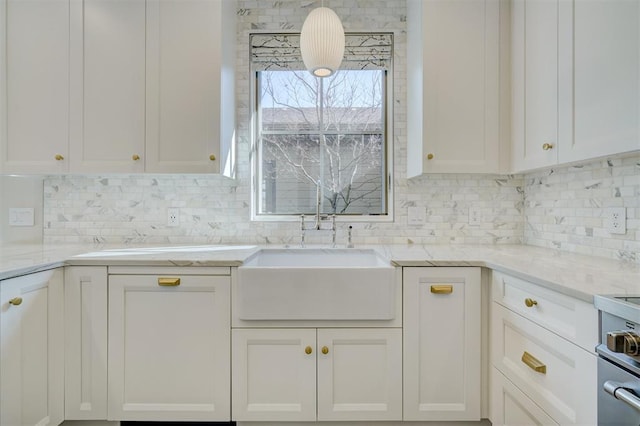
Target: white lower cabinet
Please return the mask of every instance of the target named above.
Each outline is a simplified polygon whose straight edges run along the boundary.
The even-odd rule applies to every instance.
[[[65,268],[65,415],[65,420],[102,420],[107,418],[107,289],[107,266],[74,266]]]
[[[494,425],[511,424],[561,424],[588,425],[597,423],[597,358],[593,350],[598,342],[598,314],[593,305],[515,277],[499,272],[492,273],[491,335],[491,358],[493,368],[491,390],[491,419]]]
[[[0,281],[0,425],[57,425],[63,422],[64,406],[64,370],[63,269],[55,269]]]
[[[492,368],[491,378],[492,388],[490,397],[491,401],[492,425],[558,425],[555,421],[512,383],[501,373],[497,369]]]
[[[412,267],[403,269],[404,329],[404,420],[480,420],[481,394],[481,278],[480,268],[472,267],[449,268],[445,267]]]
[[[156,268],[154,273],[135,275],[131,269],[122,270],[123,275],[113,275],[110,267],[109,283],[108,340],[108,420],[217,421],[230,421],[230,276],[189,275],[179,268],[163,271]]]
[[[596,375],[597,359],[594,353],[590,353],[527,319],[495,303],[492,315],[492,358],[495,367],[500,371],[556,421],[561,424],[587,425],[597,423],[597,379]]]
[[[233,419],[237,421],[307,421],[348,420],[357,421],[402,420],[402,335],[400,329],[391,328],[369,329],[362,328],[308,329],[233,329],[233,370],[232,374],[233,404]]]

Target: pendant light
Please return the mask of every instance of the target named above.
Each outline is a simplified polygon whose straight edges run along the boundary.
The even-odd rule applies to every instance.
[[[335,73],[338,69],[343,59],[345,44],[345,40],[344,29],[340,19],[334,11],[325,7],[319,7],[310,12],[303,24],[300,36],[300,46],[302,58],[306,67],[314,76],[321,77],[328,77]]]

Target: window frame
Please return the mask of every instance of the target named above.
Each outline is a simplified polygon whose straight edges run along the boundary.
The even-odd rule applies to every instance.
[[[394,222],[394,187],[393,183],[394,147],[393,107],[394,75],[393,46],[390,64],[384,71],[383,100],[383,121],[384,131],[383,135],[384,153],[383,158],[384,178],[383,196],[386,200],[386,214],[380,214],[336,213],[336,222]],[[262,179],[260,140],[260,132],[259,125],[260,121],[259,95],[260,71],[254,70],[250,65],[250,125],[251,139],[250,143],[251,201],[250,205],[251,211],[251,221],[262,222],[294,222],[299,221],[302,214],[259,214],[258,210],[260,205],[260,179]],[[338,133],[325,132],[325,134],[336,134]],[[347,33],[351,34],[368,34],[366,33]],[[369,132],[360,132],[356,134],[365,134]]]

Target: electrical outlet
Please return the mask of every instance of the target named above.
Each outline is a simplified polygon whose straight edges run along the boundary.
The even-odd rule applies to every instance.
[[[470,207],[469,210],[469,217],[468,222],[470,226],[479,226],[481,223],[481,212],[480,208],[476,207]]]
[[[626,208],[622,207],[623,208],[610,208],[606,209],[605,214],[605,226],[608,232],[612,234],[626,234]]]
[[[167,226],[172,227],[178,227],[179,225],[179,208],[168,208],[167,213],[168,211],[167,222]]]
[[[410,206],[408,209],[408,220],[407,218],[408,225],[422,225],[426,223],[426,209],[423,207]]]

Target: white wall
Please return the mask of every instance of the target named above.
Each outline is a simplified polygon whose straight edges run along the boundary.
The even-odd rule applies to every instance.
[[[43,234],[43,178],[39,176],[4,176],[0,175],[0,244],[9,243],[38,243],[42,242]],[[9,227],[9,209],[14,207],[23,208],[34,208],[34,226]]]

